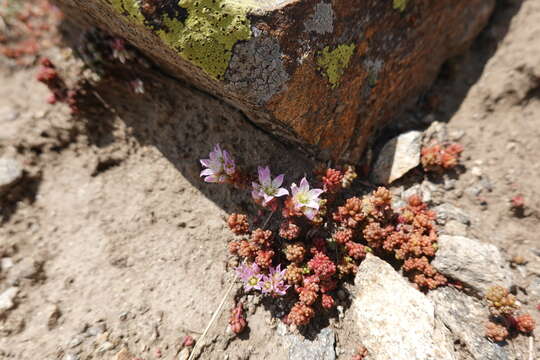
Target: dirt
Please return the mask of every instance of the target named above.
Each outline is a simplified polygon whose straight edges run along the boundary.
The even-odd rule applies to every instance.
[[[257,214],[247,194],[224,186],[204,184],[200,179],[198,159],[205,157],[213,144],[219,143],[233,152],[240,163],[252,168],[264,163],[294,179],[312,170],[313,162],[250,125],[241,113],[212,97],[171,78],[154,68],[146,69],[138,65],[129,69],[144,82],[145,94],[134,94],[126,80],[105,75],[85,96],[80,114],[72,115],[66,104],[47,105],[48,89],[36,81],[37,66],[21,64],[11,59],[0,58],[0,156],[14,157],[24,165],[25,173],[12,200],[3,203],[0,226],[0,257],[13,261],[11,269],[0,272],[0,292],[15,284],[19,289],[15,307],[0,317],[0,359],[110,359],[124,346],[141,359],[177,358],[185,334],[199,338],[234,278],[225,244],[232,238],[224,222],[226,215],[237,210]],[[427,127],[433,119],[448,123],[449,136],[464,145],[463,170],[442,178],[427,177],[418,170],[409,175],[410,182],[425,177],[434,184],[436,202],[452,204],[466,211],[473,221],[466,234],[497,245],[509,261],[522,256],[526,264],[514,266],[517,297],[540,324],[540,300],[540,162],[536,159],[540,149],[540,3],[534,0],[500,2],[490,24],[466,54],[448,64],[428,96],[387,134],[410,127]],[[225,303],[224,310],[210,331],[199,359],[287,359],[283,338],[276,332],[277,322],[271,315],[280,309],[254,305],[262,300],[251,296],[246,303],[250,332],[235,338],[226,327],[240,284],[235,284]],[[76,82],[84,65],[68,47],[70,35],[63,34],[65,40],[39,51],[50,58],[70,84]],[[338,360],[350,358],[359,341],[346,306],[344,320],[336,315],[329,320],[337,335]],[[506,345],[522,360],[529,355],[529,337],[519,336]],[[511,210],[510,199],[517,194],[524,196],[525,210],[517,214]],[[536,343],[536,354],[540,354],[540,344]]]

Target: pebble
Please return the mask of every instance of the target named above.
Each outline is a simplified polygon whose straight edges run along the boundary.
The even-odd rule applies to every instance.
[[[79,335],[78,335],[74,337],[73,337],[71,341],[69,342],[68,347],[70,348],[74,348],[80,345],[84,340],[83,336]]]
[[[47,320],[47,326],[48,330],[51,330],[55,328],[58,324],[59,320],[61,316],[61,312],[58,306],[56,305],[50,305],[47,310],[48,315]]]
[[[0,268],[2,272],[6,272],[11,268],[13,267],[14,263],[11,257],[5,257],[0,260]]]
[[[189,348],[184,348],[179,354],[177,360],[187,360],[189,358],[190,352]]]
[[[420,158],[422,133],[418,131],[409,131],[394,138],[384,145],[374,165],[372,175],[372,179],[375,183],[382,184],[389,184],[400,178],[412,169],[416,167],[420,164]]]
[[[8,158],[0,158],[0,194],[8,192],[15,183],[22,178],[23,172],[22,167],[19,162],[14,159]]]
[[[11,309],[15,306],[15,299],[18,293],[19,289],[18,287],[10,287],[1,294],[0,295],[0,315]]]

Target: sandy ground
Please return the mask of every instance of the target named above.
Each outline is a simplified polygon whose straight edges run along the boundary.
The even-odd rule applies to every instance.
[[[236,210],[254,211],[247,196],[226,187],[202,184],[197,160],[206,156],[213,143],[222,143],[248,168],[264,163],[295,178],[312,169],[312,162],[249,125],[240,113],[209,96],[152,70],[142,73],[146,94],[132,95],[125,83],[106,78],[94,91],[100,96],[94,107],[72,117],[65,105],[47,105],[48,89],[35,81],[36,67],[17,66],[7,60],[0,61],[0,155],[16,157],[27,170],[17,199],[2,208],[3,221],[0,225],[0,257],[12,259],[14,266],[0,273],[0,291],[17,284],[19,291],[16,307],[0,318],[0,359],[78,359],[109,359],[125,344],[141,359],[175,358],[185,333],[198,337],[210,319],[233,277],[225,245],[232,236],[224,225],[225,215]],[[540,302],[540,160],[540,53],[540,4],[537,0],[501,2],[492,21],[467,54],[448,65],[427,98],[431,108],[412,109],[395,129],[427,126],[431,120],[447,121],[450,135],[464,145],[464,172],[452,178],[434,180],[436,201],[450,203],[465,210],[473,221],[467,234],[499,246],[509,261],[516,256],[524,257],[527,263],[515,267],[518,297],[540,322],[537,306]],[[200,359],[286,359],[286,351],[267,306],[255,306],[256,298],[248,306],[249,333],[237,339],[227,332],[228,310],[233,307],[234,295],[227,297],[226,310],[209,333],[210,340]],[[345,320],[331,319],[337,335],[339,359],[348,359],[359,342],[346,311]],[[65,47],[59,46],[45,51],[69,78],[81,65]],[[525,216],[516,216],[510,209],[510,198],[522,193],[526,203]],[[519,359],[526,359],[528,340],[520,336],[510,342]],[[419,171],[409,177],[418,181]]]

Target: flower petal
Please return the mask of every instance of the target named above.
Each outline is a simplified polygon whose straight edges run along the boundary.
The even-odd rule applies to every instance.
[[[302,211],[304,214],[309,220],[313,220],[313,219],[317,213],[317,210],[311,208],[307,208],[307,207],[303,209],[302,210]]]
[[[269,195],[265,193],[263,193],[264,200],[263,204],[264,202],[264,206],[265,205],[275,197]]]
[[[214,174],[214,171],[212,169],[208,168],[209,169],[203,169],[205,170],[201,171],[200,175],[201,177],[205,176],[209,176]]]
[[[309,190],[309,194],[310,198],[316,198],[320,196],[324,191],[325,190],[319,189],[311,189],[313,190]]]
[[[303,177],[300,183],[300,189],[303,191],[309,191],[309,184],[306,178],[307,177]]]
[[[278,188],[274,196],[277,197],[286,196],[284,195],[289,195],[289,191],[284,188]]]
[[[299,191],[299,189],[295,183],[292,183],[291,188],[292,197],[293,196],[295,196]]]
[[[284,178],[284,174],[279,174],[272,182],[272,187],[277,188],[278,188],[282,185]]]
[[[208,167],[210,167],[210,161],[212,160],[208,159],[201,159],[200,162],[203,166]]]
[[[214,175],[211,175],[206,177],[205,176],[204,181],[210,183],[215,183],[219,181],[218,177]]]

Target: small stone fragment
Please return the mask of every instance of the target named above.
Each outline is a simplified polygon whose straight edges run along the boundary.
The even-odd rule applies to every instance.
[[[0,295],[0,315],[11,309],[15,306],[15,299],[18,293],[19,289],[18,287],[10,287],[1,294]]]
[[[471,239],[461,236],[440,235],[438,242],[438,250],[432,264],[436,269],[444,275],[460,281],[474,290],[481,294],[485,294],[488,289],[496,283],[508,288],[512,285],[512,275],[510,270],[497,247],[491,244],[483,243],[477,240]]]
[[[420,164],[420,158],[422,133],[418,131],[411,131],[402,134],[391,140],[383,147],[373,167],[373,181],[379,184],[389,184],[400,178],[410,170],[416,167]]]
[[[188,360],[190,353],[190,349],[188,348],[184,348],[179,354],[177,360]]]
[[[454,220],[466,225],[470,225],[470,219],[468,215],[462,210],[450,204],[445,203],[435,207],[432,209],[436,214],[437,217],[436,220],[439,225],[444,225],[447,221]]]
[[[20,180],[23,174],[22,168],[19,162],[13,159],[9,158],[0,158],[0,195],[1,195],[9,191],[12,186],[19,180]]]
[[[48,330],[51,330],[55,328],[58,324],[59,319],[61,316],[61,312],[58,306],[56,305],[50,305],[47,311],[48,315],[47,326]]]

